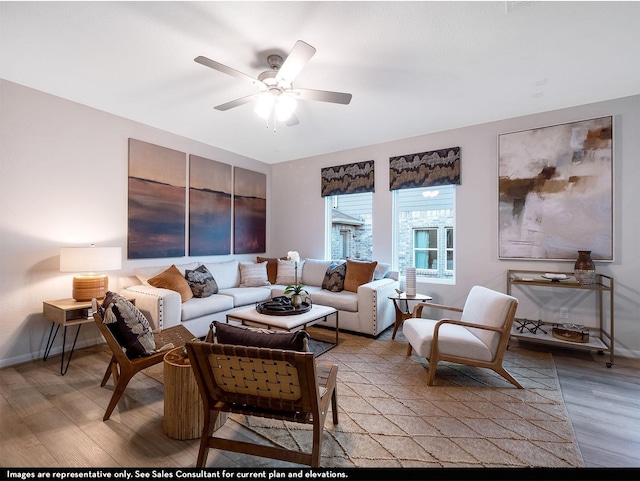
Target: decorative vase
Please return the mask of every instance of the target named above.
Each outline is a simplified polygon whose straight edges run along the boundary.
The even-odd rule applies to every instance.
[[[590,256],[591,251],[581,250],[578,253],[578,258],[574,266],[574,274],[577,280],[580,284],[587,285],[593,284],[596,276],[595,265]]]
[[[406,292],[407,296],[416,296],[416,267],[407,267],[405,275],[406,281]]]
[[[295,294],[291,296],[291,303],[295,308],[299,308],[302,304],[303,300],[302,301],[302,296],[298,294]]]

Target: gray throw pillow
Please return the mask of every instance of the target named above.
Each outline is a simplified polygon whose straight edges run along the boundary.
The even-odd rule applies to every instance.
[[[219,344],[225,344],[274,349],[291,350],[301,352],[307,351],[307,342],[309,338],[309,334],[305,331],[298,331],[293,333],[281,331],[274,331],[263,329],[250,328],[245,326],[240,326],[214,321],[215,333],[216,339]]]
[[[332,292],[339,292],[344,290],[344,283],[346,275],[346,263],[340,263],[332,262],[326,272],[322,285],[322,289],[328,290]]]
[[[206,266],[202,265],[194,270],[185,270],[185,277],[193,293],[194,297],[199,298],[205,298],[217,293],[218,293],[218,286],[213,276]]]

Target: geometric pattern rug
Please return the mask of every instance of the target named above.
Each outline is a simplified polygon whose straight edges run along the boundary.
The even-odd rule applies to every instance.
[[[339,424],[334,427],[331,416],[327,416],[321,462],[321,467],[386,467],[390,468],[467,467],[584,467],[583,461],[563,399],[552,356],[548,353],[528,350],[513,344],[506,352],[503,365],[526,389],[518,389],[490,370],[443,362],[439,362],[434,386],[426,385],[428,362],[414,354],[406,356],[406,343],[400,333],[397,339],[372,339],[341,333],[339,345],[319,357],[316,362],[338,364],[338,385]],[[311,427],[306,425],[232,414],[231,418],[277,445],[310,451],[311,446]]]

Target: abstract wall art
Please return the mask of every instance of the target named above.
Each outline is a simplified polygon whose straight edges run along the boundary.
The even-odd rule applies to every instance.
[[[234,166],[234,188],[233,192],[234,206],[234,254],[262,253],[266,251],[266,174],[256,172]]]
[[[186,170],[186,154],[178,151],[133,139],[129,139],[128,211],[128,259],[149,258],[180,257],[185,255]]]
[[[231,191],[232,187],[231,182],[231,165],[218,162],[190,154],[189,173],[189,256],[214,255],[223,255],[231,253],[231,223],[232,217]]]
[[[561,260],[576,260],[578,250],[590,250],[593,260],[613,261],[613,117],[602,117],[498,135],[498,186],[499,190],[498,225],[499,258],[508,259]]]

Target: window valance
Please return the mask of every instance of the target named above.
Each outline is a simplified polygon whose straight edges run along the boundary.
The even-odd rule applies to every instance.
[[[321,169],[321,193],[322,197],[328,196],[368,192],[374,192],[374,160],[329,167]]]
[[[445,149],[399,156],[390,158],[390,190],[453,184],[460,184],[460,147],[454,147]]]

